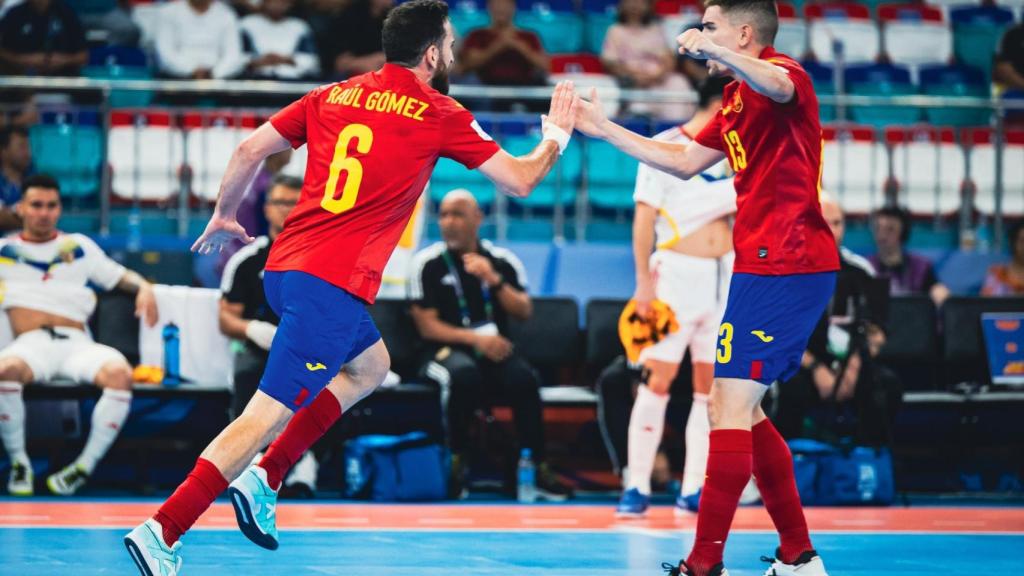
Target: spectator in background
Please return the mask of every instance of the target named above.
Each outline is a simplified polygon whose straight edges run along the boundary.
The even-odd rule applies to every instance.
[[[891,295],[921,294],[930,296],[936,306],[940,306],[951,295],[948,287],[938,281],[933,266],[926,258],[907,252],[906,247],[911,231],[911,216],[905,209],[894,207],[886,207],[878,210],[872,215],[871,224],[877,251],[869,260],[880,278],[890,279]]]
[[[319,63],[310,28],[303,20],[287,16],[294,4],[294,0],[263,0],[260,12],[244,17],[240,24],[242,35],[243,50],[248,60],[248,73],[254,77],[284,80],[292,80],[313,77],[319,74]]]
[[[353,0],[352,4],[332,17],[329,25],[322,29],[316,39],[316,44],[320,52],[321,66],[326,76],[333,79],[342,79],[376,70],[382,67],[385,61],[382,45],[382,35],[383,23],[395,0]]]
[[[175,0],[162,7],[156,33],[156,53],[159,70],[162,75],[173,78],[216,79],[230,78],[238,75],[245,66],[237,17],[231,9],[222,3],[211,0]]]
[[[285,219],[299,200],[303,183],[300,177],[278,175],[274,177],[263,211],[269,226],[267,233],[258,235],[255,240],[234,254],[228,262],[222,279],[219,321],[221,332],[227,336],[244,342],[244,348],[235,356],[234,371],[234,392],[232,402],[233,416],[239,416],[258,388],[266,365],[270,347],[280,320],[268,304],[263,290],[262,275],[273,242],[283,228]],[[297,463],[284,483],[285,488],[296,495],[311,496],[316,486],[318,464],[312,453],[308,451]]]
[[[427,380],[441,388],[449,443],[452,451],[452,495],[460,495],[469,441],[469,432],[475,411],[491,403],[507,402],[512,406],[520,446],[531,450],[534,461],[538,462],[536,483],[539,497],[551,500],[565,500],[571,491],[557,480],[544,461],[544,436],[539,376],[527,361],[516,353],[509,338],[510,319],[526,320],[532,315],[532,303],[525,289],[525,269],[513,253],[478,239],[483,216],[473,196],[463,189],[447,193],[440,206],[439,221],[443,241],[421,251],[415,255],[409,282],[412,317],[420,335],[428,347],[421,372]]]
[[[990,266],[981,291],[982,296],[1019,296],[1024,295],[1024,221],[1020,221],[1011,226],[1008,231],[1008,242],[1011,256],[1011,260],[1007,263]]]
[[[617,78],[624,88],[667,90],[682,94],[694,92],[693,88],[684,76],[676,72],[676,54],[670,47],[654,14],[651,0],[621,0],[619,5],[618,22],[610,27],[605,37],[601,58],[606,69]],[[629,107],[632,112],[669,120],[683,120],[693,115],[694,104],[650,104],[634,103]]]
[[[7,232],[21,227],[21,222],[16,213],[15,206],[21,199],[22,193],[22,184],[31,173],[32,155],[27,129],[18,127],[10,127],[0,131],[0,232]]]
[[[1000,42],[995,58],[995,64],[993,70],[993,80],[1001,89],[1020,91],[1024,90],[1024,24],[1016,24],[1006,30]]]
[[[832,442],[845,437],[852,437],[857,445],[880,446],[890,444],[892,427],[902,399],[902,386],[897,376],[876,361],[886,339],[884,330],[886,305],[884,289],[875,289],[875,271],[871,262],[840,246],[840,266],[832,300],[810,339],[797,375],[777,387],[778,394],[773,420],[781,434],[787,438],[806,437]],[[824,196],[821,203],[823,214],[833,233],[837,246],[841,245],[845,230],[844,216],[838,204]],[[863,338],[858,336],[863,327]]]
[[[76,75],[89,60],[83,28],[77,14],[62,0],[27,0],[9,11],[0,22],[0,72],[11,74],[60,76],[65,75]]]
[[[514,24],[516,9],[515,0],[489,0],[488,7],[490,18],[490,26],[472,31],[465,37],[458,60],[463,74],[475,74],[482,84],[500,86],[528,86],[545,85],[550,63],[538,36],[532,32],[518,28]]]

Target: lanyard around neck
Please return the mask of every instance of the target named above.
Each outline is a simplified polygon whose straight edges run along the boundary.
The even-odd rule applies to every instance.
[[[469,307],[462,284],[458,268],[456,266],[453,257],[449,251],[445,249],[443,256],[450,273],[460,309],[460,314],[463,327],[470,327],[472,323]],[[492,322],[494,317],[493,310],[493,305],[491,300],[489,287],[482,281],[480,282],[486,318],[486,322]]]

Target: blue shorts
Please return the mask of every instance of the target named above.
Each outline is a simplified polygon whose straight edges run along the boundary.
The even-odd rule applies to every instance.
[[[366,304],[346,291],[314,276],[300,271],[265,271],[263,283],[268,304],[281,319],[274,338],[259,389],[293,410],[297,410],[309,404],[326,386],[342,367],[378,341],[381,337],[367,310]]]
[[[732,275],[726,309],[719,330],[719,338],[716,355],[715,377],[754,380],[766,385],[785,380],[796,374],[809,339],[821,318],[834,291],[836,276],[834,272],[777,276],[767,276],[739,273]]]

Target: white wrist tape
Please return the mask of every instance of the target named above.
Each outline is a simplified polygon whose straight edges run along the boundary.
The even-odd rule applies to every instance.
[[[571,134],[566,132],[558,126],[549,122],[544,122],[542,128],[542,141],[547,140],[553,141],[558,145],[560,154],[564,153],[570,141]]]

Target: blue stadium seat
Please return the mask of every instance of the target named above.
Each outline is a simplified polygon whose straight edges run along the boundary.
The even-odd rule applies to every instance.
[[[164,209],[143,209],[140,215],[141,229],[146,236],[159,235],[173,235],[177,233],[177,223],[174,218],[168,217],[168,211]],[[132,207],[112,208],[111,215],[110,230],[111,234],[129,234],[129,218]],[[198,230],[201,232],[203,228]]]
[[[545,290],[550,290],[552,282],[549,278],[549,266],[552,256],[552,252],[558,249],[548,240],[541,242],[511,242],[499,244],[499,246],[506,248],[515,254],[522,263],[526,271],[529,294],[536,296],[546,296],[550,294]]]
[[[490,20],[489,16],[485,9],[479,9],[470,3],[464,5],[460,2],[455,9],[450,12],[449,18],[456,35],[463,38],[471,31],[475,29],[485,27],[489,24]]]
[[[107,13],[117,7],[117,0],[76,0],[70,3],[78,14],[83,14],[98,15]]]
[[[87,65],[91,67],[98,66],[147,67],[148,63],[145,52],[139,48],[126,46],[102,46],[89,49],[89,57]]]
[[[586,13],[584,20],[584,46],[586,51],[600,55],[607,31],[616,21],[616,17],[614,13],[609,14],[603,13]]]
[[[910,72],[905,68],[884,64],[872,64],[872,65],[849,67],[846,73],[846,83],[850,94],[861,95],[881,95],[888,96],[909,95],[918,93],[910,79]],[[891,106],[859,106],[850,108],[851,118],[856,122],[881,127],[895,124],[900,125],[912,124],[920,121],[920,112],[918,108]]]
[[[988,98],[990,94],[989,85],[982,70],[961,66],[935,66],[924,68],[920,71],[921,92],[926,95]],[[926,108],[925,113],[928,122],[936,125],[969,126],[988,125],[990,120],[990,111],[982,109],[950,108]]]
[[[485,209],[494,202],[495,194],[494,186],[478,170],[469,170],[456,161],[446,158],[440,158],[435,167],[430,183],[430,200],[438,204],[450,190],[458,188],[468,189]]]
[[[833,74],[833,68],[830,66],[811,61],[802,63],[802,65],[808,73],[812,80],[815,90],[818,95],[834,95],[836,91]],[[821,105],[819,111],[821,122],[831,122],[836,120],[836,111],[834,106],[828,105]]]
[[[83,69],[82,73],[86,78],[103,79],[146,80],[153,78],[149,67],[140,66],[102,65],[104,66],[89,66]],[[153,102],[155,95],[153,91],[145,90],[111,90],[109,100],[109,105],[114,108],[124,108],[145,107]]]
[[[1014,22],[1013,12],[1007,8],[996,6],[965,6],[951,9],[950,16],[953,26],[954,53],[959,63],[981,69],[990,79],[992,70],[993,57],[1004,30]]]
[[[556,12],[545,12],[534,10],[527,12],[519,12],[515,19],[517,25],[538,35],[545,50],[549,53],[569,53],[580,52],[583,47],[583,20],[577,15],[572,13]]]
[[[63,194],[70,198],[91,196],[99,192],[102,155],[103,137],[95,115],[79,115],[77,118],[62,114],[54,117],[43,117],[43,123],[32,127],[30,131],[30,142],[33,152],[36,170],[51,174],[60,182]]]
[[[618,0],[582,0],[581,5],[584,12],[590,14],[615,14],[617,10]]]
[[[630,298],[634,289],[634,268],[632,250],[628,244],[571,243],[562,246],[558,255],[553,288],[553,294],[573,297],[582,304],[596,298]]]
[[[595,207],[616,210],[633,208],[632,194],[634,189],[638,161],[619,151],[612,145],[604,141],[587,139],[585,143],[588,181],[589,202]]]
[[[521,12],[531,11],[546,12],[556,12],[571,13],[575,12],[575,5],[573,0],[517,0],[517,9]]]
[[[582,171],[582,156],[580,148],[579,138],[575,138],[549,174],[527,198],[511,199],[514,203],[524,207],[544,209],[553,209],[557,202],[567,207],[574,205]],[[538,134],[504,137],[501,145],[510,154],[517,156],[527,154],[536,146],[540,139]]]
[[[954,251],[938,268],[936,273],[940,281],[944,283],[955,295],[977,295],[980,291],[989,267],[994,264],[1005,262],[1007,258],[1006,254],[1000,252],[984,253],[972,251]]]

